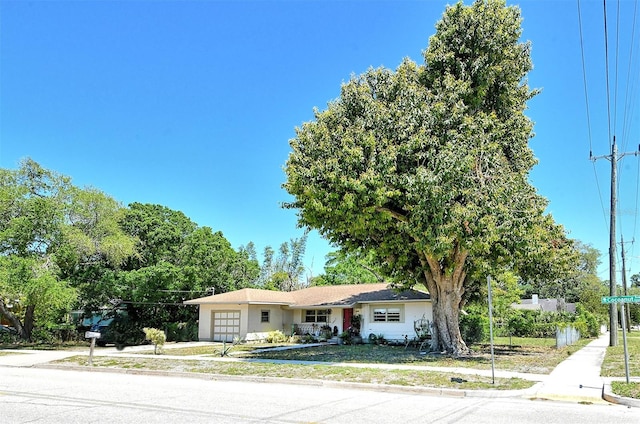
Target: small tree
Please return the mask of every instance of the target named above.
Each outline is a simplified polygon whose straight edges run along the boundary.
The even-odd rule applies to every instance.
[[[166,340],[165,333],[161,330],[153,328],[144,328],[144,332],[147,340],[150,340],[154,345],[154,354],[160,354]]]

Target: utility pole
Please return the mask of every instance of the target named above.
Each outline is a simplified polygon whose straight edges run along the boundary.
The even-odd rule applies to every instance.
[[[590,153],[590,159],[593,161],[603,158],[611,161],[611,190],[610,213],[609,265],[610,271],[610,296],[616,296],[617,287],[616,286],[616,230],[616,224],[617,186],[617,161],[625,156],[630,155],[637,156],[640,150],[640,145],[638,151],[626,153],[618,154],[615,135],[614,134],[611,153],[610,155],[595,157]],[[617,346],[618,313],[617,305],[610,303],[609,311],[610,346]]]

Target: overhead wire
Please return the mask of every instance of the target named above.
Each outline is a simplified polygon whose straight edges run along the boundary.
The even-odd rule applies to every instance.
[[[580,0],[577,0],[580,45],[581,53],[582,67],[585,101],[588,137],[589,143],[589,150],[590,158],[593,158],[593,147],[591,123],[589,104],[587,81],[584,48],[584,39],[582,29],[582,24]],[[596,183],[597,192],[599,197],[604,220],[606,227],[608,224],[607,215],[601,189],[595,164],[595,160],[592,160],[593,169]]]
[[[607,13],[606,0],[603,0],[604,14],[603,12],[604,22],[604,39],[605,61],[605,73],[606,95],[607,115],[608,135],[608,139],[613,143],[612,133],[611,128],[611,106],[610,97],[609,70],[609,63],[608,40]]]
[[[630,103],[629,99],[635,97],[636,87],[637,87],[635,78],[630,86],[630,79],[633,71],[634,55],[634,47],[636,35],[635,29],[636,24],[638,0],[634,1],[634,7],[631,32],[631,40],[629,52],[629,56],[627,73],[625,99],[624,104],[623,127],[623,139],[630,140],[630,129],[632,117],[634,115],[635,103]],[[640,197],[640,161],[636,161],[637,172],[636,173],[636,186],[633,229],[632,231],[633,237],[631,243],[631,261],[634,261],[635,256],[634,252],[635,248],[635,235],[637,230],[638,216],[638,209]]]

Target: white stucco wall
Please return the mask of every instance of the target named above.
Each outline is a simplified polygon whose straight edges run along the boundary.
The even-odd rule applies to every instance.
[[[373,322],[373,308],[383,304],[365,304],[360,308],[360,313],[362,317],[361,335],[366,342],[368,340],[369,334],[382,335],[388,340],[403,340],[406,334],[410,340],[416,336],[414,328],[414,321],[425,318],[432,322],[432,306],[431,302],[412,302],[403,304],[385,303],[384,305],[394,306],[403,305],[404,309],[403,318],[402,322]]]
[[[283,310],[281,306],[277,305],[249,305],[248,310],[248,322],[247,333],[242,337],[248,341],[259,340],[265,339],[269,332],[276,331],[281,331],[287,336],[291,330],[291,312]],[[269,311],[269,322],[265,323],[261,322],[262,311]],[[287,328],[287,321],[289,323]]]
[[[304,323],[304,309],[298,309],[289,310],[275,305],[235,305],[201,304],[199,308],[199,340],[206,341],[212,341],[212,311],[240,311],[240,338],[252,340],[263,338],[270,331],[279,330],[288,336],[291,331],[292,324],[309,325],[309,323]],[[402,322],[373,322],[373,309],[377,304],[364,304],[354,307],[354,313],[362,316],[361,333],[363,339],[367,342],[369,334],[382,335],[388,340],[403,340],[406,334],[410,340],[415,336],[414,321],[423,318],[432,321],[432,307],[431,302],[412,302],[403,304],[385,303],[385,305],[402,305],[404,309]],[[332,308],[327,324],[332,327],[337,326],[339,334],[345,330],[342,325],[343,310],[339,308]],[[270,310],[270,323],[261,323],[261,310]],[[318,323],[318,328],[324,323]]]
[[[230,305],[208,304],[201,304],[199,307],[199,325],[198,338],[202,341],[212,341],[212,311],[240,311],[240,337],[243,338],[247,335],[248,315],[248,305]]]

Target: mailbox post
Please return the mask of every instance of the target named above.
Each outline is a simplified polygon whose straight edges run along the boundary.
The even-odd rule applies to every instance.
[[[91,331],[87,331],[86,333],[85,331],[85,338],[87,338],[91,339],[90,347],[89,360],[89,365],[92,366],[94,348],[95,348],[96,339],[100,338],[101,334],[100,332]]]

